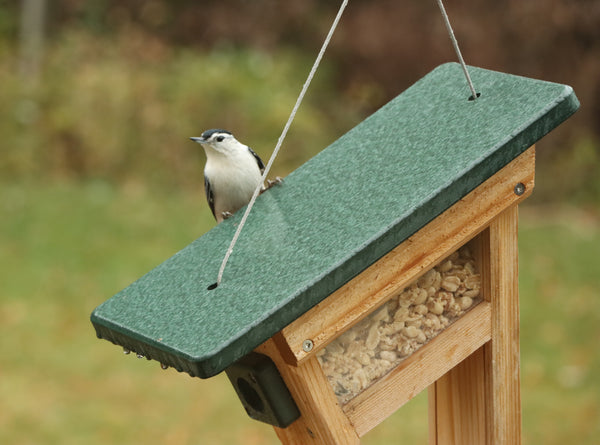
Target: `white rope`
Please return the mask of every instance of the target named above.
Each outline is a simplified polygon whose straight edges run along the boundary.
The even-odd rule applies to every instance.
[[[442,14],[445,24],[451,40],[460,63],[472,94],[472,99],[476,100],[478,96],[468,71],[467,67],[463,58],[456,38],[449,20],[447,13],[443,4],[442,0],[437,0],[438,5]]]
[[[313,78],[329,43],[347,5],[349,0],[343,0],[342,4],[332,25],[317,57],[298,97],[286,124],[280,136],[273,152],[262,175],[261,182],[254,192],[252,197],[239,224],[221,265],[217,279],[216,286],[220,285],[225,268],[236,243],[245,224],[249,214],[259,194],[274,161],[279,151],[294,118]]]

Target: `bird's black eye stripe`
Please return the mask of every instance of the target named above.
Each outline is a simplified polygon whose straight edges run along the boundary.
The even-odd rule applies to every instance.
[[[222,133],[227,135],[231,135],[231,132],[221,129],[209,129],[211,130],[206,130],[206,131],[202,133],[201,137],[206,140],[210,139],[215,133]]]

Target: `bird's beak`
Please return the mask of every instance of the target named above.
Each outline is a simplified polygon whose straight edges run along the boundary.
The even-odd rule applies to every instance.
[[[191,137],[189,138],[193,141],[201,144],[206,142],[206,140],[204,138],[200,137]]]

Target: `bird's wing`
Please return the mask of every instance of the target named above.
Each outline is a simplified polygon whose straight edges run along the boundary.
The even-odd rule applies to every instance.
[[[262,175],[265,169],[265,166],[261,158],[249,147],[248,148],[249,152],[253,155],[257,162],[257,164]]]
[[[216,218],[215,211],[214,196],[209,179],[208,178],[205,173],[204,180],[205,188],[205,192],[208,204],[212,212],[214,217]]]

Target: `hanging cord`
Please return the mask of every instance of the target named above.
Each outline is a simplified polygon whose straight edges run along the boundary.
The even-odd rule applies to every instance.
[[[301,103],[315,74],[328,45],[348,3],[348,0],[343,0],[342,4],[316,59],[300,93],[272,154],[262,175],[261,182],[255,190],[249,202],[224,258],[219,271],[216,284],[210,286],[211,290],[220,285],[226,265],[243,228],[250,212],[260,192],[275,159],[278,153]]]
[[[478,96],[468,71],[467,66],[463,58],[459,47],[458,42],[455,36],[446,11],[444,6],[442,0],[437,0],[438,5],[442,14],[447,30],[462,68],[468,84],[472,94],[470,100],[476,100]]]

